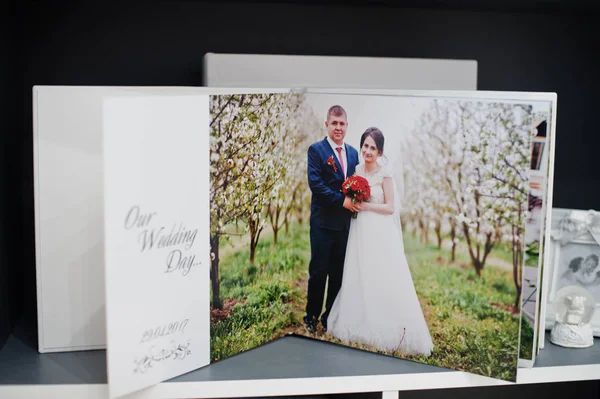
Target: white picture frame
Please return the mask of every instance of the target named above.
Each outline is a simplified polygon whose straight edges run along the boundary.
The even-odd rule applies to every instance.
[[[595,278],[595,283],[588,285],[584,285],[575,280],[567,280],[564,275],[572,272],[569,267],[570,262],[583,261],[588,257],[597,264],[594,273],[600,273],[600,245],[588,231],[565,243],[561,243],[561,221],[573,212],[586,212],[582,210],[572,209],[556,208],[552,209],[552,223],[550,235],[547,261],[544,273],[545,277],[544,287],[546,292],[544,308],[545,330],[551,330],[554,325],[556,316],[554,305],[557,293],[563,287],[569,285],[576,285],[587,289],[596,298],[596,309],[590,322],[594,337],[600,337],[600,278]]]

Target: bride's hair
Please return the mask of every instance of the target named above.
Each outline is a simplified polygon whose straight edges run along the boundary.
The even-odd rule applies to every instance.
[[[371,127],[366,129],[364,133],[362,134],[360,142],[360,147],[361,149],[367,137],[371,137],[375,142],[377,148],[381,156],[382,156],[387,160],[384,154],[384,140],[385,142],[384,136],[380,129],[376,127]]]

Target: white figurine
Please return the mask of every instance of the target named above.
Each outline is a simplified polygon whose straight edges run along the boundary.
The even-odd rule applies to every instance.
[[[560,290],[557,296],[557,309],[556,322],[551,330],[550,341],[557,345],[570,348],[587,348],[594,344],[593,332],[589,322],[594,311],[595,304],[594,299],[588,291],[578,286],[569,286]],[[563,299],[561,304],[560,300],[561,296]]]
[[[585,311],[585,297],[581,296],[572,296],[568,295],[570,296],[566,296],[564,301],[568,308],[565,320],[567,324],[575,325],[579,325],[582,321]]]

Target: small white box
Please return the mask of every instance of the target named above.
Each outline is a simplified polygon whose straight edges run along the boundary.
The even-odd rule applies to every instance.
[[[366,89],[437,90],[477,90],[477,60],[365,57],[329,56],[246,54],[227,54],[207,53],[204,57],[204,85],[211,87],[276,87]]]

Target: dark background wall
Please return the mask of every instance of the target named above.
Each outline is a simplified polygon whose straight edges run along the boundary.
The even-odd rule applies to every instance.
[[[15,186],[8,181],[8,173],[11,159],[17,159],[9,157],[10,150],[8,147],[16,133],[15,102],[16,89],[15,78],[17,60],[13,36],[14,20],[9,18],[9,9],[2,8],[0,12],[0,52],[1,56],[0,67],[0,121],[2,128],[0,132],[0,246],[0,350],[11,331],[17,316],[16,293],[10,288],[15,282],[13,271],[8,262],[9,235],[12,228],[7,216],[9,202],[6,197],[15,192]]]
[[[478,61],[478,87],[482,90],[547,91],[558,92],[558,103],[554,206],[567,208],[600,209],[600,180],[598,115],[599,71],[595,57],[600,49],[600,29],[592,2],[580,1],[393,1],[353,1],[344,6],[339,1],[269,2],[194,1],[78,2],[25,0],[9,3],[4,49],[9,61],[0,63],[5,81],[1,102],[6,127],[2,133],[2,226],[0,231],[0,342],[19,317],[24,323],[24,338],[36,343],[36,304],[33,195],[31,90],[33,85],[202,85],[202,56],[207,52],[291,54],[474,59]]]

